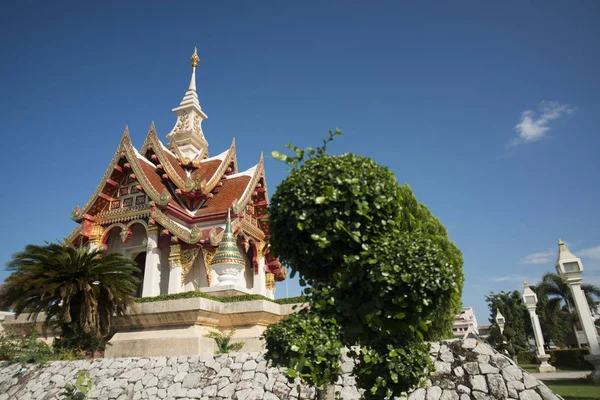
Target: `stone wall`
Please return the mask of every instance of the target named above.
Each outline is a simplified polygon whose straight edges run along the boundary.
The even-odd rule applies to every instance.
[[[270,367],[264,357],[264,353],[233,353],[224,355],[212,355],[142,358],[123,358],[54,362],[46,365],[22,367],[18,364],[0,364],[0,400],[46,400],[58,398],[58,394],[65,384],[74,381],[81,370],[89,370],[93,383],[93,389],[87,398],[128,400],[145,399],[234,399],[243,400],[266,399],[315,399],[315,388],[303,386],[298,394],[297,385],[288,383],[281,369]],[[473,339],[444,341],[432,344],[432,352],[437,370],[428,381],[426,387],[417,389],[408,395],[408,400],[478,400],[501,399],[538,400],[559,400],[559,396],[554,395],[545,385],[488,346]],[[338,378],[335,388],[342,399],[360,399],[352,374],[353,360],[344,356],[342,366],[344,374]]]

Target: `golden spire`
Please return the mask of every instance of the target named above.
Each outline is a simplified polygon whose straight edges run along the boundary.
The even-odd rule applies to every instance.
[[[191,60],[191,64],[192,68],[196,68],[200,60],[197,54],[197,47],[195,47],[194,52],[190,59]]]

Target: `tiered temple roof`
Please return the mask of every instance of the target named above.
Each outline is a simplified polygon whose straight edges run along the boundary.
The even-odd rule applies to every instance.
[[[148,226],[156,226],[159,232],[159,247],[176,243],[188,248],[195,247],[217,247],[222,237],[228,210],[232,211],[232,227],[237,237],[241,234],[243,244],[249,251],[249,258],[256,262],[257,253],[265,256],[267,271],[275,275],[276,280],[284,280],[285,272],[276,259],[270,255],[265,241],[269,234],[267,214],[268,205],[263,156],[261,155],[256,165],[242,172],[238,172],[235,139],[228,150],[209,158],[208,145],[201,128],[201,122],[208,117],[200,108],[196,92],[195,71],[198,61],[196,51],[192,57],[192,80],[181,104],[172,111],[178,116],[173,130],[167,135],[170,142],[167,146],[160,141],[153,122],[139,151],[133,146],[127,127],[108,167],[97,188],[83,207],[76,207],[72,214],[72,219],[80,224],[67,239],[75,244],[93,242],[105,246],[108,234],[112,226],[120,226],[126,233],[132,224],[141,221]]]

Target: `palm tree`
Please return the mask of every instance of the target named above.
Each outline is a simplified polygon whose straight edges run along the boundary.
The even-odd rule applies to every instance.
[[[562,279],[561,277],[553,273],[546,273],[542,278],[542,282],[537,287],[538,291],[540,297],[546,297],[555,301],[559,299],[565,302],[566,308],[572,319],[573,329],[574,335],[576,332],[575,322],[579,320],[575,312],[575,305],[570,288]],[[582,284],[581,288],[584,292],[589,307],[592,312],[596,312],[597,308],[594,297],[600,297],[600,288],[591,284]]]
[[[546,273],[542,278],[542,282],[537,287],[541,292],[541,293],[550,297],[560,298],[564,301],[569,312],[572,313],[575,309],[574,303],[571,292],[567,284],[557,275],[553,273]],[[589,307],[592,312],[596,312],[596,308],[597,308],[594,297],[600,297],[600,287],[590,284],[582,284],[581,288],[585,293],[586,299],[588,303]]]
[[[133,300],[132,296],[140,280],[135,276],[140,270],[134,261],[117,254],[107,254],[100,250],[91,250],[81,247],[77,248],[53,243],[44,246],[29,245],[22,251],[14,254],[12,260],[7,263],[7,270],[12,272],[0,289],[0,308],[12,308],[17,315],[26,312],[31,312],[30,318],[36,319],[41,312],[46,313],[46,323],[58,323],[63,329],[63,337],[76,330],[97,337],[104,336],[110,332],[112,315],[122,315]]]

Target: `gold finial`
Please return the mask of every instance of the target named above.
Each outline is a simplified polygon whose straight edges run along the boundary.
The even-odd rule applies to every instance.
[[[200,60],[197,54],[197,47],[195,47],[194,52],[190,59],[191,60],[191,64],[192,68],[196,68]]]
[[[560,239],[559,238],[558,243],[559,247],[560,245],[564,245],[564,242]]]
[[[524,286],[527,287],[528,287],[527,281],[525,279],[524,281]]]

